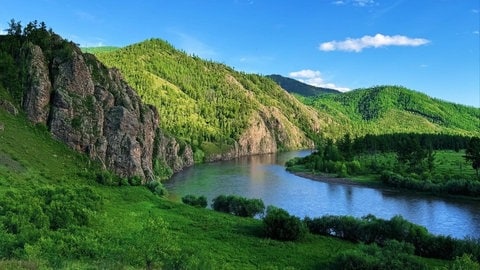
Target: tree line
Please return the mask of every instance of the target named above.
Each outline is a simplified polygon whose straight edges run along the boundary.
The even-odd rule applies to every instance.
[[[372,174],[378,175],[380,181],[387,185],[436,193],[446,193],[459,195],[476,196],[480,195],[480,182],[470,176],[466,177],[465,171],[460,175],[448,174],[440,169],[436,168],[437,164],[436,159],[437,151],[449,150],[458,152],[456,162],[468,164],[475,170],[478,178],[478,171],[480,167],[480,138],[455,135],[402,133],[400,134],[368,135],[353,139],[347,134],[335,143],[330,139],[323,140],[318,144],[315,152],[306,157],[292,159],[286,163],[287,170],[294,171],[318,172],[337,175],[339,177]],[[460,148],[465,153],[462,158]]]

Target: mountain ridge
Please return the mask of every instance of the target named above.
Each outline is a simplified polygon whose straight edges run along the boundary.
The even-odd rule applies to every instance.
[[[313,86],[294,79],[275,74],[265,76],[273,80],[289,93],[296,94],[309,97],[310,96],[315,96],[323,94],[340,94],[341,92],[337,90],[329,88]]]
[[[135,87],[145,101],[156,106],[163,117],[161,123],[163,129],[192,145],[198,156],[204,155],[203,160],[209,161],[253,154],[272,153],[281,150],[290,150],[311,147],[318,131],[316,123],[319,121],[315,111],[301,103],[271,80],[263,76],[238,72],[223,64],[204,60],[177,50],[166,41],[158,39],[151,39],[109,52],[100,52],[96,54],[98,58],[109,66],[119,68],[129,83]]]

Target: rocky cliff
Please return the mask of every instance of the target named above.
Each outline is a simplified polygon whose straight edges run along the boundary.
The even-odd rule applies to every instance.
[[[155,107],[144,104],[136,93],[124,80],[117,70],[107,68],[92,55],[83,53],[72,43],[64,43],[61,55],[55,54],[47,58],[41,47],[29,42],[24,44],[22,51],[23,60],[26,67],[24,94],[22,102],[23,108],[31,122],[45,124],[54,136],[76,150],[87,153],[91,158],[98,160],[107,168],[124,177],[138,176],[146,180],[155,179],[153,165],[157,160],[160,164],[167,165],[175,172],[193,164],[193,154],[189,146],[180,147],[179,143],[173,138],[165,135],[159,128],[159,116]]]

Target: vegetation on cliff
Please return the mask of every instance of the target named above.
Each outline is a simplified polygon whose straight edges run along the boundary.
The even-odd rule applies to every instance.
[[[317,118],[315,112],[299,102],[271,80],[262,76],[238,72],[223,64],[203,60],[196,56],[191,56],[174,48],[166,42],[158,39],[153,39],[109,52],[99,52],[95,55],[109,66],[119,68],[126,79],[138,92],[144,101],[157,107],[161,117],[160,122],[161,128],[192,145],[196,151],[201,150],[208,155],[216,151],[225,152],[232,148],[235,143],[241,141],[241,137],[253,125],[252,120],[257,115],[265,124],[274,141],[269,144],[275,144],[277,150],[309,147],[309,139],[314,139],[318,130],[316,126]]]

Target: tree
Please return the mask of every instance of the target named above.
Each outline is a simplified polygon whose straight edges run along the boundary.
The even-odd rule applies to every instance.
[[[204,196],[197,196],[189,194],[183,197],[182,198],[182,202],[189,205],[201,208],[205,208],[207,205],[207,198]]]
[[[477,178],[479,177],[480,161],[480,138],[476,137],[472,137],[469,142],[465,151],[465,153],[464,157],[466,161],[471,163],[472,164],[472,168],[476,171]]]
[[[8,35],[13,35],[18,36],[22,35],[22,28],[21,23],[20,21],[16,22],[14,19],[11,19],[10,23],[9,21],[9,27],[10,28],[6,29]]]
[[[292,241],[300,239],[305,234],[307,230],[303,222],[297,217],[290,215],[286,210],[272,206],[267,207],[267,214],[263,220],[265,233],[267,237],[278,240],[285,241]]]

